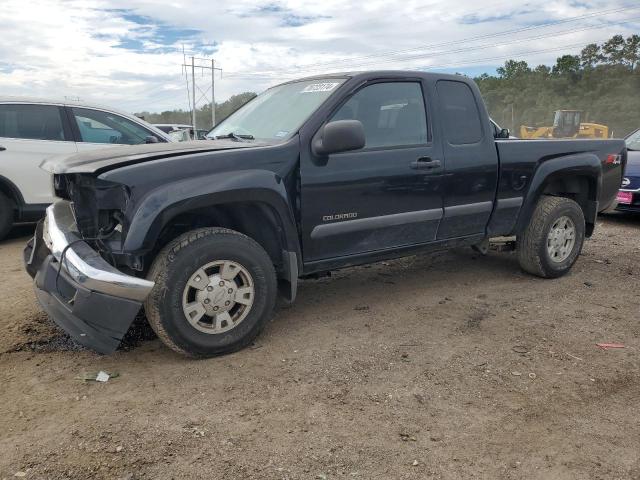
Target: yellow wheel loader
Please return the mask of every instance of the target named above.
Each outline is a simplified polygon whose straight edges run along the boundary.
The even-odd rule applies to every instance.
[[[584,112],[576,110],[559,110],[555,112],[553,126],[549,127],[531,127],[523,125],[520,128],[520,138],[525,139],[573,138],[609,138],[609,126],[593,123],[580,122]]]

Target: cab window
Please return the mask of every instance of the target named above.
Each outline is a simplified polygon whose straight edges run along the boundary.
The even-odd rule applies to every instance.
[[[333,116],[330,120],[358,120],[362,123],[365,133],[365,148],[373,148],[418,145],[427,143],[428,138],[425,105],[420,82],[388,82],[386,83],[377,83],[364,87],[352,96]]]
[[[0,107],[0,137],[20,139],[66,141],[60,107],[51,105],[23,104],[2,104]]]
[[[149,136],[156,136],[151,132],[140,125],[121,116],[108,112],[89,109],[72,107],[71,110],[79,131],[80,137],[80,141],[90,143],[119,144],[125,144],[129,145],[144,144]]]
[[[467,84],[459,81],[442,80],[437,82],[437,89],[440,101],[440,111],[443,119],[444,131],[444,135],[450,145],[462,145],[479,143],[482,139],[482,124],[479,110],[475,100],[474,94]]]

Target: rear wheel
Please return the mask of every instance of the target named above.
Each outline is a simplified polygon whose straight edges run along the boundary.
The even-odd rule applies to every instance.
[[[581,251],[585,234],[585,222],[582,210],[576,202],[570,199],[561,197],[543,196],[539,201],[535,209],[529,224],[521,235],[517,239],[517,248],[519,261],[522,268],[529,273],[546,278],[554,278],[566,274],[572,267]]]
[[[11,202],[4,194],[0,192],[0,240],[4,239],[4,238],[12,228],[14,216],[14,210],[13,206]]]
[[[150,270],[149,278],[156,283],[145,303],[146,316],[151,326],[163,342],[177,352],[193,357],[206,357],[233,352],[247,345],[258,335],[269,319],[275,302],[277,287],[276,276],[271,259],[261,246],[248,237],[232,230],[220,228],[207,228],[189,232],[174,240],[159,253]]]

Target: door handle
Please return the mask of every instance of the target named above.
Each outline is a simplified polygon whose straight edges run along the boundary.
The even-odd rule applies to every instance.
[[[432,159],[431,157],[421,157],[416,160],[410,163],[410,167],[413,169],[432,169],[437,168],[441,166],[441,161],[436,159]]]
[[[6,149],[6,147],[0,145],[0,151],[5,151]]]

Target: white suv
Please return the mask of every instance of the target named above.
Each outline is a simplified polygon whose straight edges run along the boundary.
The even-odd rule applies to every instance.
[[[34,221],[43,216],[45,209],[55,199],[50,175],[38,167],[44,159],[53,155],[68,154],[111,146],[173,141],[168,135],[137,117],[105,107],[76,103],[12,97],[0,97],[0,240],[7,234],[14,222],[25,222]]]

